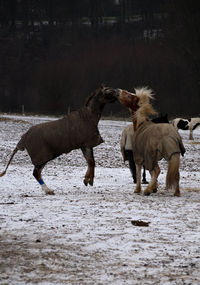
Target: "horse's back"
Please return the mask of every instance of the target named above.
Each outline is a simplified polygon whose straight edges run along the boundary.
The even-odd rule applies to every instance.
[[[133,137],[134,152],[135,162],[139,164],[143,164],[148,170],[152,170],[159,159],[165,158],[168,162],[174,153],[184,153],[185,151],[181,138],[179,134],[173,126],[169,124],[154,124],[150,122],[146,122],[142,126],[138,128]]]

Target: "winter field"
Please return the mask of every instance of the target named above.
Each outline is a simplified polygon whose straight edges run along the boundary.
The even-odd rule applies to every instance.
[[[129,122],[101,120],[99,124],[100,133],[106,142],[94,149],[96,168],[94,186],[86,187],[83,183],[83,179],[86,169],[86,163],[80,150],[73,151],[69,154],[62,156],[47,164],[43,172],[43,177],[47,185],[56,191],[54,196],[45,195],[32,175],[33,167],[26,152],[17,152],[5,176],[0,179],[0,284],[16,285],[31,284],[111,284],[115,285],[122,284],[160,284],[164,285],[185,284],[200,285],[200,128],[194,131],[194,141],[189,141],[189,131],[180,131],[186,150],[186,155],[181,159],[180,176],[181,197],[174,197],[172,192],[165,190],[166,162],[160,160],[161,173],[159,177],[159,191],[149,197],[133,194],[134,186],[128,167],[122,161],[119,144],[122,130]],[[21,136],[31,125],[49,120],[49,118],[0,115],[0,172],[3,171],[13,150]],[[132,220],[148,222],[148,226],[138,226],[131,224]]]

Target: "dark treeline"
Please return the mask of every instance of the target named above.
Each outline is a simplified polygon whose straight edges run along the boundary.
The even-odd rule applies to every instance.
[[[21,112],[23,108],[27,112],[61,114],[79,108],[84,102],[87,96],[101,83],[112,86],[133,90],[134,87],[146,85],[150,86],[156,93],[155,105],[160,112],[168,113],[170,117],[177,116],[200,116],[200,1],[178,0],[22,0],[0,0],[0,93],[1,99],[0,112]],[[122,108],[119,104],[114,104],[106,109],[107,114],[123,115]]]

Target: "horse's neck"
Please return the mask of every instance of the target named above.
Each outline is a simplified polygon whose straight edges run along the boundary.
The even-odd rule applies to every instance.
[[[132,119],[133,123],[134,133],[137,129],[137,117],[136,119],[135,114],[136,113],[132,112]]]
[[[92,114],[93,119],[98,125],[99,119],[100,121],[101,115],[104,107],[104,103],[103,105],[99,104],[97,103],[99,102],[91,102],[91,103],[88,107],[88,108]]]
[[[135,112],[132,111],[132,118],[134,131],[134,133],[143,122],[148,121],[146,118],[141,118],[139,119],[135,116]]]

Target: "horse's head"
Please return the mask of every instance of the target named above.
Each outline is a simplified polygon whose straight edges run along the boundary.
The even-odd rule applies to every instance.
[[[100,89],[101,95],[101,99],[102,103],[112,103],[116,101],[117,99],[117,97],[119,93],[118,89],[115,89],[111,87],[106,87],[102,85],[101,85]]]
[[[132,110],[130,111],[137,111],[137,110],[139,107],[139,98],[136,94],[128,92],[129,91],[118,89],[118,100],[119,100],[121,104],[130,109]]]
[[[130,110],[132,114],[135,125],[136,126],[143,122],[145,120],[147,120],[149,115],[153,115],[157,113],[154,109],[150,103],[150,99],[154,98],[153,97],[152,90],[147,88],[148,87],[142,87],[144,88],[139,88],[135,89],[135,93],[131,93],[127,91],[119,89],[118,88],[119,92],[118,99],[122,105],[123,105],[130,109]]]
[[[88,97],[85,105],[88,106],[95,103],[96,104],[100,104],[100,106],[104,106],[104,104],[108,103],[112,103],[117,100],[118,93],[119,93],[118,89],[115,89],[111,87],[107,87],[103,85],[102,85],[97,89]]]

